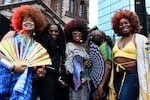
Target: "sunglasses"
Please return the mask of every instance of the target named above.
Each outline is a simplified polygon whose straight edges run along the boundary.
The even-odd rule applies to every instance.
[[[49,30],[49,32],[55,32],[56,33],[60,31],[56,30]]]
[[[84,34],[81,32],[72,32],[72,34]]]
[[[24,17],[23,22],[31,21],[29,22],[34,22],[33,19],[29,18],[25,18]]]

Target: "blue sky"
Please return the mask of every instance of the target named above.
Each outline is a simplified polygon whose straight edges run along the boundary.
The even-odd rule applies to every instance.
[[[91,28],[97,25],[98,21],[98,12],[97,14],[98,10],[98,0],[89,0],[89,27]]]

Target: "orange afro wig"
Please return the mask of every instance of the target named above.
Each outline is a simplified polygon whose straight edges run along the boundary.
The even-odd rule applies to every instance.
[[[113,15],[112,20],[112,27],[115,33],[120,36],[121,34],[119,30],[120,30],[119,27],[119,23],[121,19],[121,18],[125,18],[129,20],[132,28],[133,28],[132,33],[135,33],[140,32],[141,28],[142,28],[140,24],[139,17],[136,15],[137,14],[129,10],[120,10],[118,11]]]
[[[12,16],[11,23],[12,23],[12,27],[13,27],[15,31],[19,32],[22,28],[21,26],[22,24],[23,19],[26,17],[31,17],[33,20],[35,24],[35,33],[41,33],[44,28],[45,28],[46,24],[45,18],[44,17],[41,11],[36,7],[34,7],[30,5],[21,5],[20,7],[16,8]]]

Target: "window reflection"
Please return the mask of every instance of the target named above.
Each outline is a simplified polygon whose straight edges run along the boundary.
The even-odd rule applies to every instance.
[[[83,9],[84,6],[82,1],[80,4],[79,11],[79,15],[80,17],[83,16],[83,11],[84,7]]]
[[[4,0],[4,4],[9,4],[15,2],[19,2],[30,1],[28,0]]]
[[[73,15],[74,11],[74,0],[70,0],[70,13],[72,13]]]
[[[11,2],[11,0],[4,0],[4,4],[10,4]]]

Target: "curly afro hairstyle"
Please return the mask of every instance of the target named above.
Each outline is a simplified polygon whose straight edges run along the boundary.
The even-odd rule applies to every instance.
[[[46,24],[45,18],[44,17],[40,9],[36,7],[29,5],[21,5],[21,6],[16,8],[14,11],[14,12],[12,16],[11,23],[12,23],[12,27],[13,27],[15,31],[19,32],[22,28],[22,22],[25,17],[31,17],[33,20],[35,24],[35,33],[41,33],[44,28],[45,28]]]
[[[75,20],[72,20],[64,26],[64,32],[66,37],[66,41],[68,42],[72,42],[73,41],[72,34],[73,31],[79,31],[83,34],[82,39],[84,43],[87,38],[88,33],[87,29],[88,30],[87,24],[82,21],[78,19],[73,19]]]
[[[136,33],[140,32],[142,28],[142,26],[140,24],[139,17],[136,15],[137,14],[129,10],[120,10],[118,11],[113,15],[112,20],[112,27],[115,33],[119,36],[121,36],[120,30],[119,27],[119,23],[121,19],[121,18],[125,18],[129,20],[132,28],[133,28],[132,31],[133,34]]]

